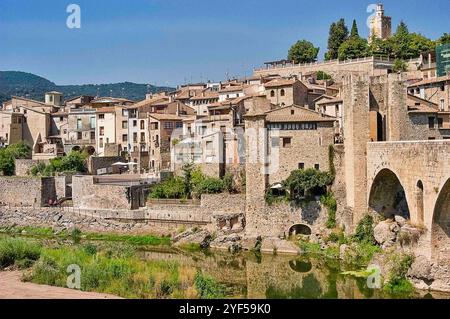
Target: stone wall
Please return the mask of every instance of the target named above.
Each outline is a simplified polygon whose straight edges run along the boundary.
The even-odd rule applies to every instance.
[[[334,144],[334,129],[333,122],[317,122],[317,130],[303,130],[279,131],[280,140],[279,145],[279,155],[278,159],[279,163],[279,167],[269,175],[269,186],[281,182],[289,177],[291,172],[298,169],[301,162],[305,169],[314,168],[318,164],[321,171],[329,171],[329,146]],[[291,137],[291,147],[283,147],[281,137]]]
[[[88,160],[88,170],[90,174],[97,175],[99,169],[111,168],[113,163],[122,162],[127,162],[123,157],[119,156],[97,157],[91,156]]]
[[[359,74],[363,73],[368,75],[375,76],[387,74],[387,70],[392,68],[394,61],[392,60],[382,60],[371,57],[363,58],[345,61],[338,61],[336,60],[290,66],[273,68],[263,68],[254,70],[254,75],[259,76],[265,76],[273,74],[277,74],[281,76],[290,76],[294,75],[301,76],[310,72],[314,72],[323,71],[333,76],[333,78],[338,79],[345,74],[352,73]]]
[[[20,177],[0,177],[0,203],[10,206],[17,207],[39,207],[48,203],[50,199],[53,200],[57,199],[54,178],[42,178]]]
[[[95,181],[95,177],[91,176],[73,176],[72,181],[72,194],[74,207],[80,209],[136,209],[145,205],[144,192],[144,188],[147,186],[128,186],[120,185],[98,184]]]
[[[72,195],[72,189],[69,185],[72,181],[72,176],[70,175],[65,175],[61,176],[58,176],[54,177],[55,186],[57,198],[59,199],[69,197],[73,196]]]
[[[28,173],[31,168],[32,167],[40,162],[42,162],[48,165],[48,161],[40,161],[29,159],[16,159],[15,162],[15,175],[18,176],[23,177],[28,176]]]

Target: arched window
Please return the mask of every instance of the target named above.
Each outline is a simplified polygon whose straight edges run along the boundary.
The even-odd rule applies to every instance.
[[[275,96],[275,92],[273,89],[270,93],[270,96],[273,97]]]
[[[281,89],[280,94],[281,96],[285,96],[285,90],[283,89]]]

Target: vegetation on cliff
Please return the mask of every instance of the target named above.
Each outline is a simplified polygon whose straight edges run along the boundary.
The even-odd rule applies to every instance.
[[[26,143],[21,142],[16,144],[12,144],[5,148],[0,148],[0,172],[6,176],[10,176],[14,175],[15,169],[15,159],[27,159],[31,158],[31,148]]]

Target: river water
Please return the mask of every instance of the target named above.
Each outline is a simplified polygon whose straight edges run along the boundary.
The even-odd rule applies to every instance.
[[[226,286],[227,297],[231,298],[270,299],[334,299],[407,298],[450,298],[450,295],[434,294],[423,292],[417,292],[409,296],[390,296],[380,290],[367,288],[367,279],[343,275],[338,261],[325,259],[306,255],[302,256],[290,256],[263,254],[245,253],[234,255],[222,252],[195,252],[197,253],[145,251],[140,253],[141,258],[149,260],[172,260],[185,265],[196,267],[207,273],[217,281]]]

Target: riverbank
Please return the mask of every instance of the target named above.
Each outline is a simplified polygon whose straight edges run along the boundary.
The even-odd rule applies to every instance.
[[[121,298],[113,295],[88,292],[84,292],[68,288],[54,287],[46,285],[41,285],[22,281],[23,272],[19,271],[0,271],[0,299],[121,299]]]

